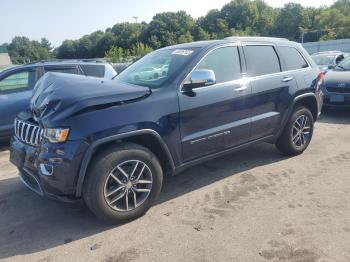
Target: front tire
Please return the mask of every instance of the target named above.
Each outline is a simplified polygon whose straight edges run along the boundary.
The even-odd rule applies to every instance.
[[[297,107],[292,115],[288,121],[282,134],[276,142],[276,146],[280,152],[287,155],[294,156],[303,153],[308,146],[311,141],[313,133],[314,127],[314,121],[313,116],[309,109],[305,107]]]
[[[110,147],[96,156],[91,163],[84,186],[83,197],[89,209],[98,217],[110,223],[123,223],[137,218],[145,214],[159,196],[162,186],[163,174],[161,166],[158,160],[154,154],[146,148],[135,144],[128,143]]]

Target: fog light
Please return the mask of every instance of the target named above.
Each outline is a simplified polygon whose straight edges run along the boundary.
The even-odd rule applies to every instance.
[[[45,164],[40,164],[40,173],[43,175],[47,176],[51,176],[53,173],[53,166]]]

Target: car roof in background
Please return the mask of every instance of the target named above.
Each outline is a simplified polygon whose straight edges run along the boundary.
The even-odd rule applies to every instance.
[[[312,56],[321,55],[335,55],[342,54],[346,54],[345,52],[337,51],[325,51],[321,52],[317,52],[312,54]]]
[[[76,59],[59,59],[55,60],[45,60],[19,65],[13,65],[5,68],[0,72],[3,73],[7,71],[11,71],[17,69],[32,67],[41,66],[55,66],[60,65],[64,66],[75,65],[106,65],[106,64],[110,65],[109,63],[102,60],[94,59],[80,59],[82,60]]]

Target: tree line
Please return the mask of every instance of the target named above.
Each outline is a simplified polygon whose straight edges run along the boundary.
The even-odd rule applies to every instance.
[[[7,48],[14,63],[45,59],[54,57],[64,59],[106,57],[111,61],[118,62],[129,56],[141,56],[155,49],[179,43],[203,40],[220,39],[229,36],[240,36],[245,35],[281,37],[300,42],[302,37],[305,42],[346,38],[350,38],[350,0],[337,0],[332,6],[324,6],[319,8],[307,7],[294,3],[290,3],[281,8],[274,8],[268,5],[262,0],[234,0],[223,6],[222,10],[214,9],[209,11],[205,16],[195,19],[184,11],[174,12],[167,12],[156,14],[150,22],[134,23],[125,22],[116,24],[104,31],[97,31],[76,40],[65,40],[58,48],[52,49],[51,45],[45,38],[40,41],[32,41],[25,37],[15,37],[11,43],[2,45]]]

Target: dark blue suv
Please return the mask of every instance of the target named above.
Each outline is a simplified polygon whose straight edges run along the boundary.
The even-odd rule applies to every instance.
[[[10,159],[18,167],[22,181],[38,194],[67,201],[83,198],[87,205],[97,216],[111,222],[126,221],[141,216],[151,207],[161,191],[164,174],[174,175],[185,168],[253,144],[264,142],[274,143],[281,152],[288,155],[298,155],[306,149],[312,139],[314,123],[318,117],[322,104],[322,93],[320,89],[323,75],[307,53],[299,44],[282,39],[266,38],[228,38],[223,40],[190,43],[164,48],[151,53],[129,67],[113,80],[90,79],[79,76],[49,73],[38,81],[31,101],[30,110],[20,113],[15,120],[15,135],[12,140]]]

